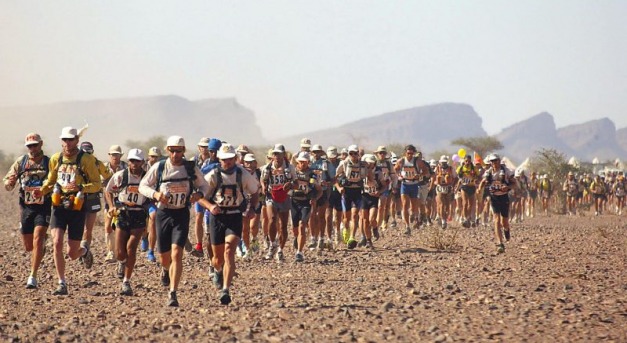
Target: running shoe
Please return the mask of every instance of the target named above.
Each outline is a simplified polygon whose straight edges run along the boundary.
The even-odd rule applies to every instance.
[[[257,239],[253,239],[251,242],[251,249],[254,253],[255,252],[259,251],[260,245]]]
[[[504,244],[499,244],[497,249],[497,253],[500,254],[505,252],[505,248]]]
[[[53,295],[67,295],[68,293],[67,285],[64,283],[59,283],[57,287],[53,293]]]
[[[404,232],[404,235],[410,236],[411,234],[411,227],[408,225],[406,225],[406,228]]]
[[[349,240],[350,236],[349,230],[347,228],[343,228],[342,231],[342,239],[345,244],[347,244]]]
[[[169,271],[165,269],[162,269],[161,274],[161,282],[162,286],[166,287],[170,285],[170,280]]]
[[[197,243],[194,248],[191,252],[191,255],[197,257],[204,257],[204,255],[202,245],[201,243]]]
[[[315,238],[316,237],[311,237],[311,240],[309,244],[308,243],[308,247],[310,250],[314,250],[317,246],[317,242]]]
[[[367,241],[365,236],[362,236],[360,240],[357,245],[358,247],[362,247],[366,246]]]
[[[149,249],[146,256],[149,261],[152,262],[156,262],[156,258],[154,252],[154,251]]]
[[[295,257],[295,261],[298,262],[303,262],[304,260],[304,256],[302,252],[298,251],[297,253],[296,251]]]
[[[374,247],[372,241],[367,241],[365,246],[366,248],[371,250],[375,248]]]
[[[114,251],[108,251],[105,258],[105,262],[110,263],[111,263],[115,262],[115,258],[113,252]]]
[[[191,253],[193,249],[193,247],[190,241],[188,240],[190,239],[187,239],[185,244],[184,246],[184,250],[189,253]]]
[[[82,247],[86,249],[86,251],[85,255],[82,256],[82,261],[85,267],[85,268],[90,269],[93,265],[93,255],[90,250],[88,245],[86,244]]]
[[[397,225],[396,220],[392,220],[389,225],[391,229],[392,228],[397,228]]]
[[[358,243],[353,237],[349,238],[346,244],[347,244],[348,249],[352,249],[356,248]]]
[[[334,242],[331,238],[328,238],[326,244],[328,250],[334,250],[335,243]]]
[[[231,303],[231,298],[228,289],[224,289],[220,292],[220,296],[219,299],[221,304],[223,305],[227,305]]]
[[[510,231],[509,229],[505,229],[503,230],[506,241],[509,241],[511,236],[510,235]]]
[[[147,236],[143,236],[141,240],[140,249],[142,252],[146,252],[148,249],[149,245]]]
[[[320,237],[317,243],[317,247],[319,250],[323,250],[325,247],[325,239],[322,237]]]
[[[28,289],[36,289],[38,286],[37,278],[31,275],[32,276],[29,276],[27,280],[26,287]]]
[[[264,256],[264,260],[272,260],[275,254],[276,249],[277,248],[271,245],[267,250],[267,254]]]
[[[215,271],[213,274],[213,281],[214,285],[217,289],[221,289],[223,286],[223,271]]]
[[[380,238],[379,232],[379,228],[375,227],[373,229],[373,235],[376,241],[377,240]]]
[[[276,255],[277,261],[279,262],[283,262],[285,259],[283,251],[278,251]]]
[[[176,291],[170,291],[168,297],[167,306],[172,307],[178,307],[179,305],[177,298]]]
[[[121,262],[118,262],[116,270],[116,274],[118,279],[123,279],[125,275],[125,263]]]
[[[126,281],[122,283],[120,291],[120,295],[128,296],[132,296],[133,294],[133,292],[129,281]]]

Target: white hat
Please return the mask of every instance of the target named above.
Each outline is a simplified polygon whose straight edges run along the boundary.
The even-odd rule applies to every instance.
[[[376,163],[376,159],[374,155],[372,154],[364,154],[361,160],[368,163]]]
[[[346,148],[342,148],[340,153],[343,154],[348,154],[348,150]]]
[[[310,161],[310,155],[308,152],[302,151],[300,152],[299,152],[296,158],[296,161]]]
[[[327,149],[326,153],[329,158],[336,158],[338,155],[337,148],[334,146],[329,146]]]
[[[272,151],[274,153],[285,153],[285,148],[283,144],[278,143],[277,145],[276,143]]]
[[[197,145],[200,146],[204,147],[208,147],[210,139],[211,138],[203,137],[202,137],[198,143]]]
[[[316,144],[314,145],[313,145],[311,149],[313,151],[311,152],[320,151],[324,151],[321,145],[320,144]]]
[[[150,156],[154,156],[158,157],[162,156],[161,150],[158,147],[154,146],[149,149],[148,154]]]
[[[358,146],[356,145],[351,145],[349,146],[347,151],[350,152],[359,152]]]
[[[500,160],[500,156],[498,154],[494,153],[490,154],[487,158],[487,159],[489,162],[497,160]]]
[[[377,153],[382,152],[386,152],[387,154],[387,148],[384,146],[380,146],[373,152]]]
[[[143,161],[145,160],[143,151],[140,149],[130,149],[127,156],[127,160],[139,160]]]
[[[300,147],[303,148],[310,148],[311,146],[311,140],[308,138],[303,138],[300,143]]]
[[[174,136],[170,136],[167,140],[166,146],[169,147],[185,147],[185,142],[183,138],[183,137],[175,135]]]
[[[432,167],[436,167],[437,165],[437,161],[435,159],[431,159],[429,162],[429,165]]]
[[[232,145],[227,143],[228,144],[223,144],[220,148],[217,153],[217,157],[220,159],[227,159],[234,158],[236,155],[235,149]]]
[[[444,155],[443,154],[440,158],[439,162],[442,163],[448,163],[449,161],[449,160],[448,156]]]
[[[25,140],[25,146],[27,146],[33,144],[38,144],[42,142],[41,136],[39,134],[35,133],[30,133],[26,135]]]
[[[62,132],[59,138],[64,139],[73,139],[77,137],[78,137],[77,129],[76,129],[72,127],[64,127],[62,130]]]
[[[109,149],[109,154],[118,154],[122,155],[123,154],[121,146],[117,145],[111,145]]]
[[[256,160],[256,159],[254,155],[255,154],[249,153],[245,155],[243,160],[247,162],[257,161]]]
[[[241,145],[240,144],[236,150],[236,152],[241,153],[246,153],[250,152],[250,150],[246,145],[242,144]]]

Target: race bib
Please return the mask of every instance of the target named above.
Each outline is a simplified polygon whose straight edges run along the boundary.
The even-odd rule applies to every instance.
[[[416,171],[414,167],[403,167],[402,172],[401,170],[401,175],[404,179],[411,180],[415,179],[417,175]]]
[[[33,205],[35,204],[40,205],[44,203],[44,201],[43,196],[37,198],[34,196],[34,192],[41,189],[41,187],[24,187],[24,203],[27,205]]]
[[[175,184],[169,183],[166,186],[166,192],[169,192],[170,196],[168,202],[169,205],[168,208],[177,209],[184,208],[187,203],[187,197],[189,193],[189,187],[187,183],[184,184],[180,183]]]

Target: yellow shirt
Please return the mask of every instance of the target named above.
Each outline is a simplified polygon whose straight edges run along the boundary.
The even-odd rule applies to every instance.
[[[54,185],[58,183],[64,193],[68,186],[73,184],[78,185],[82,185],[84,193],[96,193],[101,190],[102,184],[95,157],[87,153],[83,153],[80,162],[80,172],[77,168],[76,161],[78,154],[67,158],[60,153],[56,153],[50,158],[48,178],[43,182],[42,191],[45,194],[52,192]],[[88,180],[83,179],[83,172]]]

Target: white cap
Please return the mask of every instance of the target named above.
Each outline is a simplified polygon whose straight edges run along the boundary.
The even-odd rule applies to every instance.
[[[377,153],[382,152],[386,152],[387,154],[387,150],[386,146],[380,146],[373,152]]]
[[[249,153],[245,155],[243,160],[247,162],[257,161],[256,160],[256,159],[254,155],[255,154]]]
[[[122,149],[120,145],[111,145],[109,149],[109,154],[118,154],[122,155],[123,154]]]
[[[211,138],[203,137],[202,137],[198,143],[197,145],[200,146],[204,147],[208,147],[210,139]]]
[[[372,154],[364,154],[361,160],[368,163],[376,163],[376,159],[374,155]]]
[[[439,162],[442,163],[448,163],[449,161],[449,160],[448,156],[444,155],[443,154],[440,158]]]
[[[310,148],[311,146],[311,140],[308,138],[303,138],[300,143],[300,147],[303,148]]]
[[[62,132],[59,138],[64,139],[73,139],[77,137],[78,136],[77,129],[72,127],[64,127],[62,130]]]
[[[435,159],[431,159],[429,162],[429,164],[432,168],[433,167],[437,166],[437,161]]]
[[[217,153],[217,157],[220,159],[228,159],[233,158],[236,156],[236,152],[234,147],[230,144],[226,143],[228,144],[223,144],[220,148]]]
[[[500,160],[500,156],[498,154],[494,153],[490,154],[487,158],[488,161],[490,162],[496,160]]]
[[[311,152],[320,151],[324,152],[324,150],[320,144],[317,144],[313,145],[311,149],[313,151]]]
[[[358,146],[356,145],[351,145],[349,146],[347,151],[350,152],[359,152]]]
[[[156,156],[158,157],[162,156],[161,149],[155,146],[154,146],[149,149],[148,154],[150,156]]]
[[[329,158],[336,158],[338,155],[337,148],[334,146],[329,146],[327,149],[326,153]]]
[[[185,142],[183,138],[183,137],[175,135],[174,136],[170,136],[167,140],[166,146],[169,147],[185,147]]]
[[[35,133],[30,133],[26,135],[25,140],[25,146],[27,146],[33,144],[38,144],[42,142],[41,136],[39,134]]]
[[[140,149],[130,149],[127,156],[127,160],[139,160],[143,161],[145,160],[143,151]]]
[[[274,153],[285,153],[285,148],[283,144],[278,143],[277,145],[276,143],[272,151]]]
[[[296,161],[310,161],[310,155],[308,152],[302,151],[300,152],[299,152],[296,158]]]

